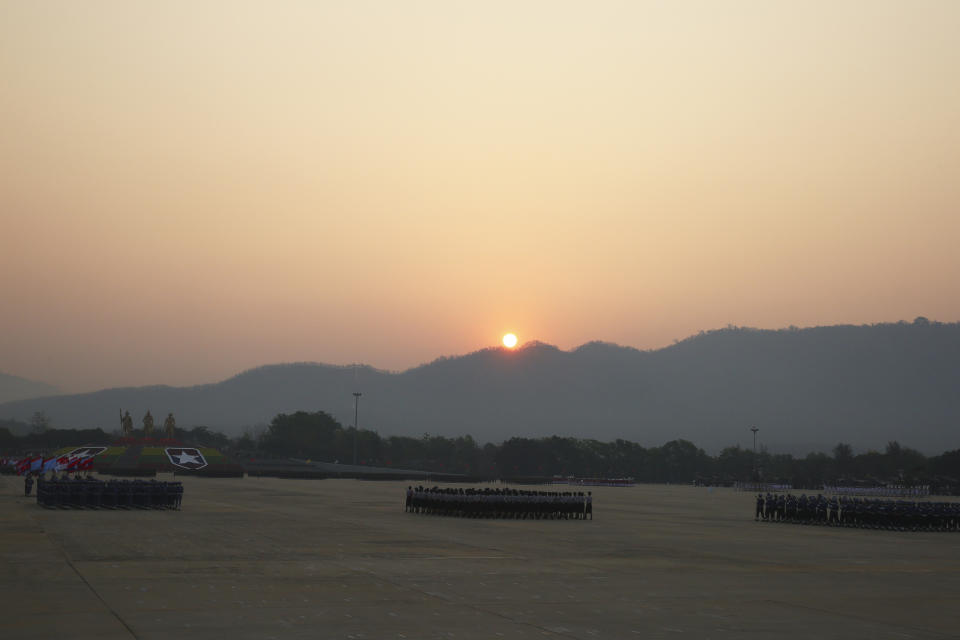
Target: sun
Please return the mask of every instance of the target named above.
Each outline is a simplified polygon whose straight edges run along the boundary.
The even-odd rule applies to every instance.
[[[516,335],[512,333],[508,333],[503,336],[502,341],[504,346],[511,349],[517,345],[518,340]]]

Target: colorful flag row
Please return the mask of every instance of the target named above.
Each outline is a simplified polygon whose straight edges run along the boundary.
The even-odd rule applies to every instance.
[[[89,471],[93,469],[93,456],[65,456],[45,458],[41,456],[29,456],[19,460],[3,460],[4,463],[14,466],[19,476],[28,473],[45,473],[51,471]]]

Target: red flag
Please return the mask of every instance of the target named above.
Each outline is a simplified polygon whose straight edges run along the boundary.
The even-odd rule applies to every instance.
[[[93,457],[82,458],[78,463],[77,470],[88,471],[92,470],[93,466]]]
[[[41,460],[42,462],[42,458],[30,456],[25,457],[16,466],[18,475],[23,475],[28,472],[31,471],[33,466],[36,461]]]

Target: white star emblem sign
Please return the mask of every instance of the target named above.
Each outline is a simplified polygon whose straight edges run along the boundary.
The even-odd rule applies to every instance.
[[[179,464],[198,464],[202,461],[198,458],[188,453],[184,452],[178,456],[174,456],[178,459],[175,461]]]
[[[175,466],[190,470],[195,470],[203,468],[207,466],[207,462],[200,451],[195,448],[168,447],[165,451],[171,464]]]

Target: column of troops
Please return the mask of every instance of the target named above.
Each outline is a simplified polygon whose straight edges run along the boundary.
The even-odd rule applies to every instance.
[[[407,487],[405,499],[405,511],[412,513],[474,518],[535,519],[593,519],[592,493],[534,491],[513,489],[429,488]]]
[[[960,503],[856,498],[818,495],[770,495],[757,494],[755,520],[761,521],[907,531],[960,531]]]
[[[37,488],[37,504],[48,508],[97,509],[180,509],[183,493],[182,483],[177,481],[137,480],[115,480],[101,481],[89,477],[81,479],[81,477],[46,480],[40,478]]]

